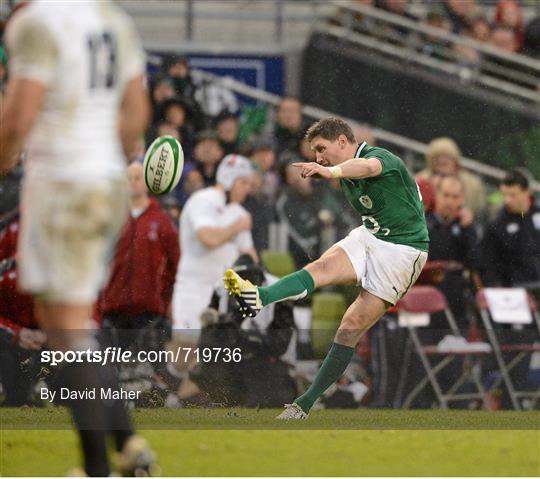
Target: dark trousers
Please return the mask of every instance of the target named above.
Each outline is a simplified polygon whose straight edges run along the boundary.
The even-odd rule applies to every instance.
[[[37,377],[40,370],[40,362],[39,351],[30,351],[22,348],[12,342],[12,335],[5,331],[0,331],[0,375],[5,397],[3,404],[4,406],[15,407],[32,404],[33,395],[33,389],[37,381]]]

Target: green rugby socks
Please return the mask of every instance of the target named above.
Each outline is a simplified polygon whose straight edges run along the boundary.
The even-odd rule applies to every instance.
[[[310,294],[314,289],[314,282],[312,277],[308,271],[303,269],[294,273],[293,273],[282,278],[272,285],[258,288],[260,300],[264,306],[276,302],[286,300],[295,300],[303,298]]]
[[[340,378],[350,362],[354,354],[355,348],[339,344],[334,342],[331,347],[316,376],[312,384],[305,393],[294,401],[297,405],[301,407],[304,412],[308,413],[317,399],[335,382]]]

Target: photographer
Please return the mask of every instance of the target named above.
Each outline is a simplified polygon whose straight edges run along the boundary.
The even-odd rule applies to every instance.
[[[232,405],[271,407],[279,407],[295,394],[295,385],[289,373],[290,364],[284,358],[293,337],[294,325],[292,305],[288,302],[282,302],[264,310],[255,317],[245,319],[239,310],[237,304],[227,293],[221,285],[214,292],[208,309],[202,314],[201,319],[203,327],[198,345],[199,349],[217,347],[240,348],[242,358],[240,362],[219,362],[199,363],[190,376],[204,394],[208,396],[211,402]],[[242,277],[258,285],[274,282],[275,278],[264,272],[262,268],[256,264],[250,255],[244,254],[235,262],[234,269]]]

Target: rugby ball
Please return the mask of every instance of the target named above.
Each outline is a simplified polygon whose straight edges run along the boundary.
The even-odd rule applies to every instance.
[[[144,168],[144,177],[147,188],[154,194],[159,195],[168,193],[174,189],[178,183],[182,173],[184,162],[184,154],[180,143],[172,136],[166,135],[161,136],[154,140],[145,153],[143,168]]]

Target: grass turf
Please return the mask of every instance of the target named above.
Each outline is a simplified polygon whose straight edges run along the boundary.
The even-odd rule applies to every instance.
[[[214,409],[168,410],[155,409],[133,411],[135,421],[158,454],[164,475],[248,475],[252,476],[291,475],[414,475],[535,476],[540,474],[540,413],[442,411],[330,410],[314,412],[308,421],[300,423],[278,423],[273,420],[277,410]],[[0,437],[0,475],[62,475],[79,461],[76,434],[67,428],[69,421],[64,409],[0,409],[2,426]]]

